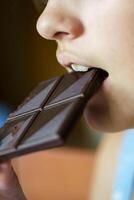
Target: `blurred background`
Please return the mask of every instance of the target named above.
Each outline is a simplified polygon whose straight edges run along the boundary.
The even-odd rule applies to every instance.
[[[54,42],[45,40],[39,36],[36,30],[36,23],[37,19],[40,14],[43,3],[38,5],[38,0],[33,1],[31,0],[5,0],[0,3],[1,9],[1,26],[0,36],[1,44],[0,91],[0,126],[2,126],[9,113],[15,109],[38,83],[42,81],[67,72],[57,63],[55,53],[56,49],[56,45]],[[101,139],[98,133],[91,132],[82,118],[70,135],[70,136],[65,147],[40,152],[21,157],[13,160],[14,167],[18,175],[24,191],[29,200],[76,200],[84,200],[88,199],[93,168],[95,151]]]

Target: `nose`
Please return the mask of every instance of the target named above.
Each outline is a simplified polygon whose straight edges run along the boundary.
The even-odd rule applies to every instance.
[[[37,22],[37,29],[40,35],[46,39],[51,40],[65,40],[74,39],[80,36],[83,32],[83,26],[81,21],[80,21],[79,17],[75,16],[69,12],[67,12],[62,9],[62,10],[60,9],[48,6],[43,12],[39,18]]]

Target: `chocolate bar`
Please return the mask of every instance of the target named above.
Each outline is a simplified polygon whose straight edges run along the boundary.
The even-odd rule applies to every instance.
[[[0,160],[3,161],[19,156],[36,151],[43,150],[63,145],[66,139],[69,134],[71,129],[76,123],[78,119],[81,115],[85,107],[88,100],[93,96],[107,76],[106,72],[102,70],[94,68],[86,72],[74,72],[57,77],[47,81],[42,82],[26,99],[18,108],[16,111],[10,114],[4,126],[0,130]]]

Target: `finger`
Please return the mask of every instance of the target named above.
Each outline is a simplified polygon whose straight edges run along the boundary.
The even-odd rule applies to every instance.
[[[10,161],[2,163],[0,165],[0,175],[2,175],[2,174],[6,176],[11,176],[9,177],[13,176],[14,172]]]

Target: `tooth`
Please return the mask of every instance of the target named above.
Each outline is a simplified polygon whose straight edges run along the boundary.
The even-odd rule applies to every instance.
[[[88,67],[81,65],[76,64],[72,64],[71,66],[74,71],[79,72],[84,72],[88,71]]]

